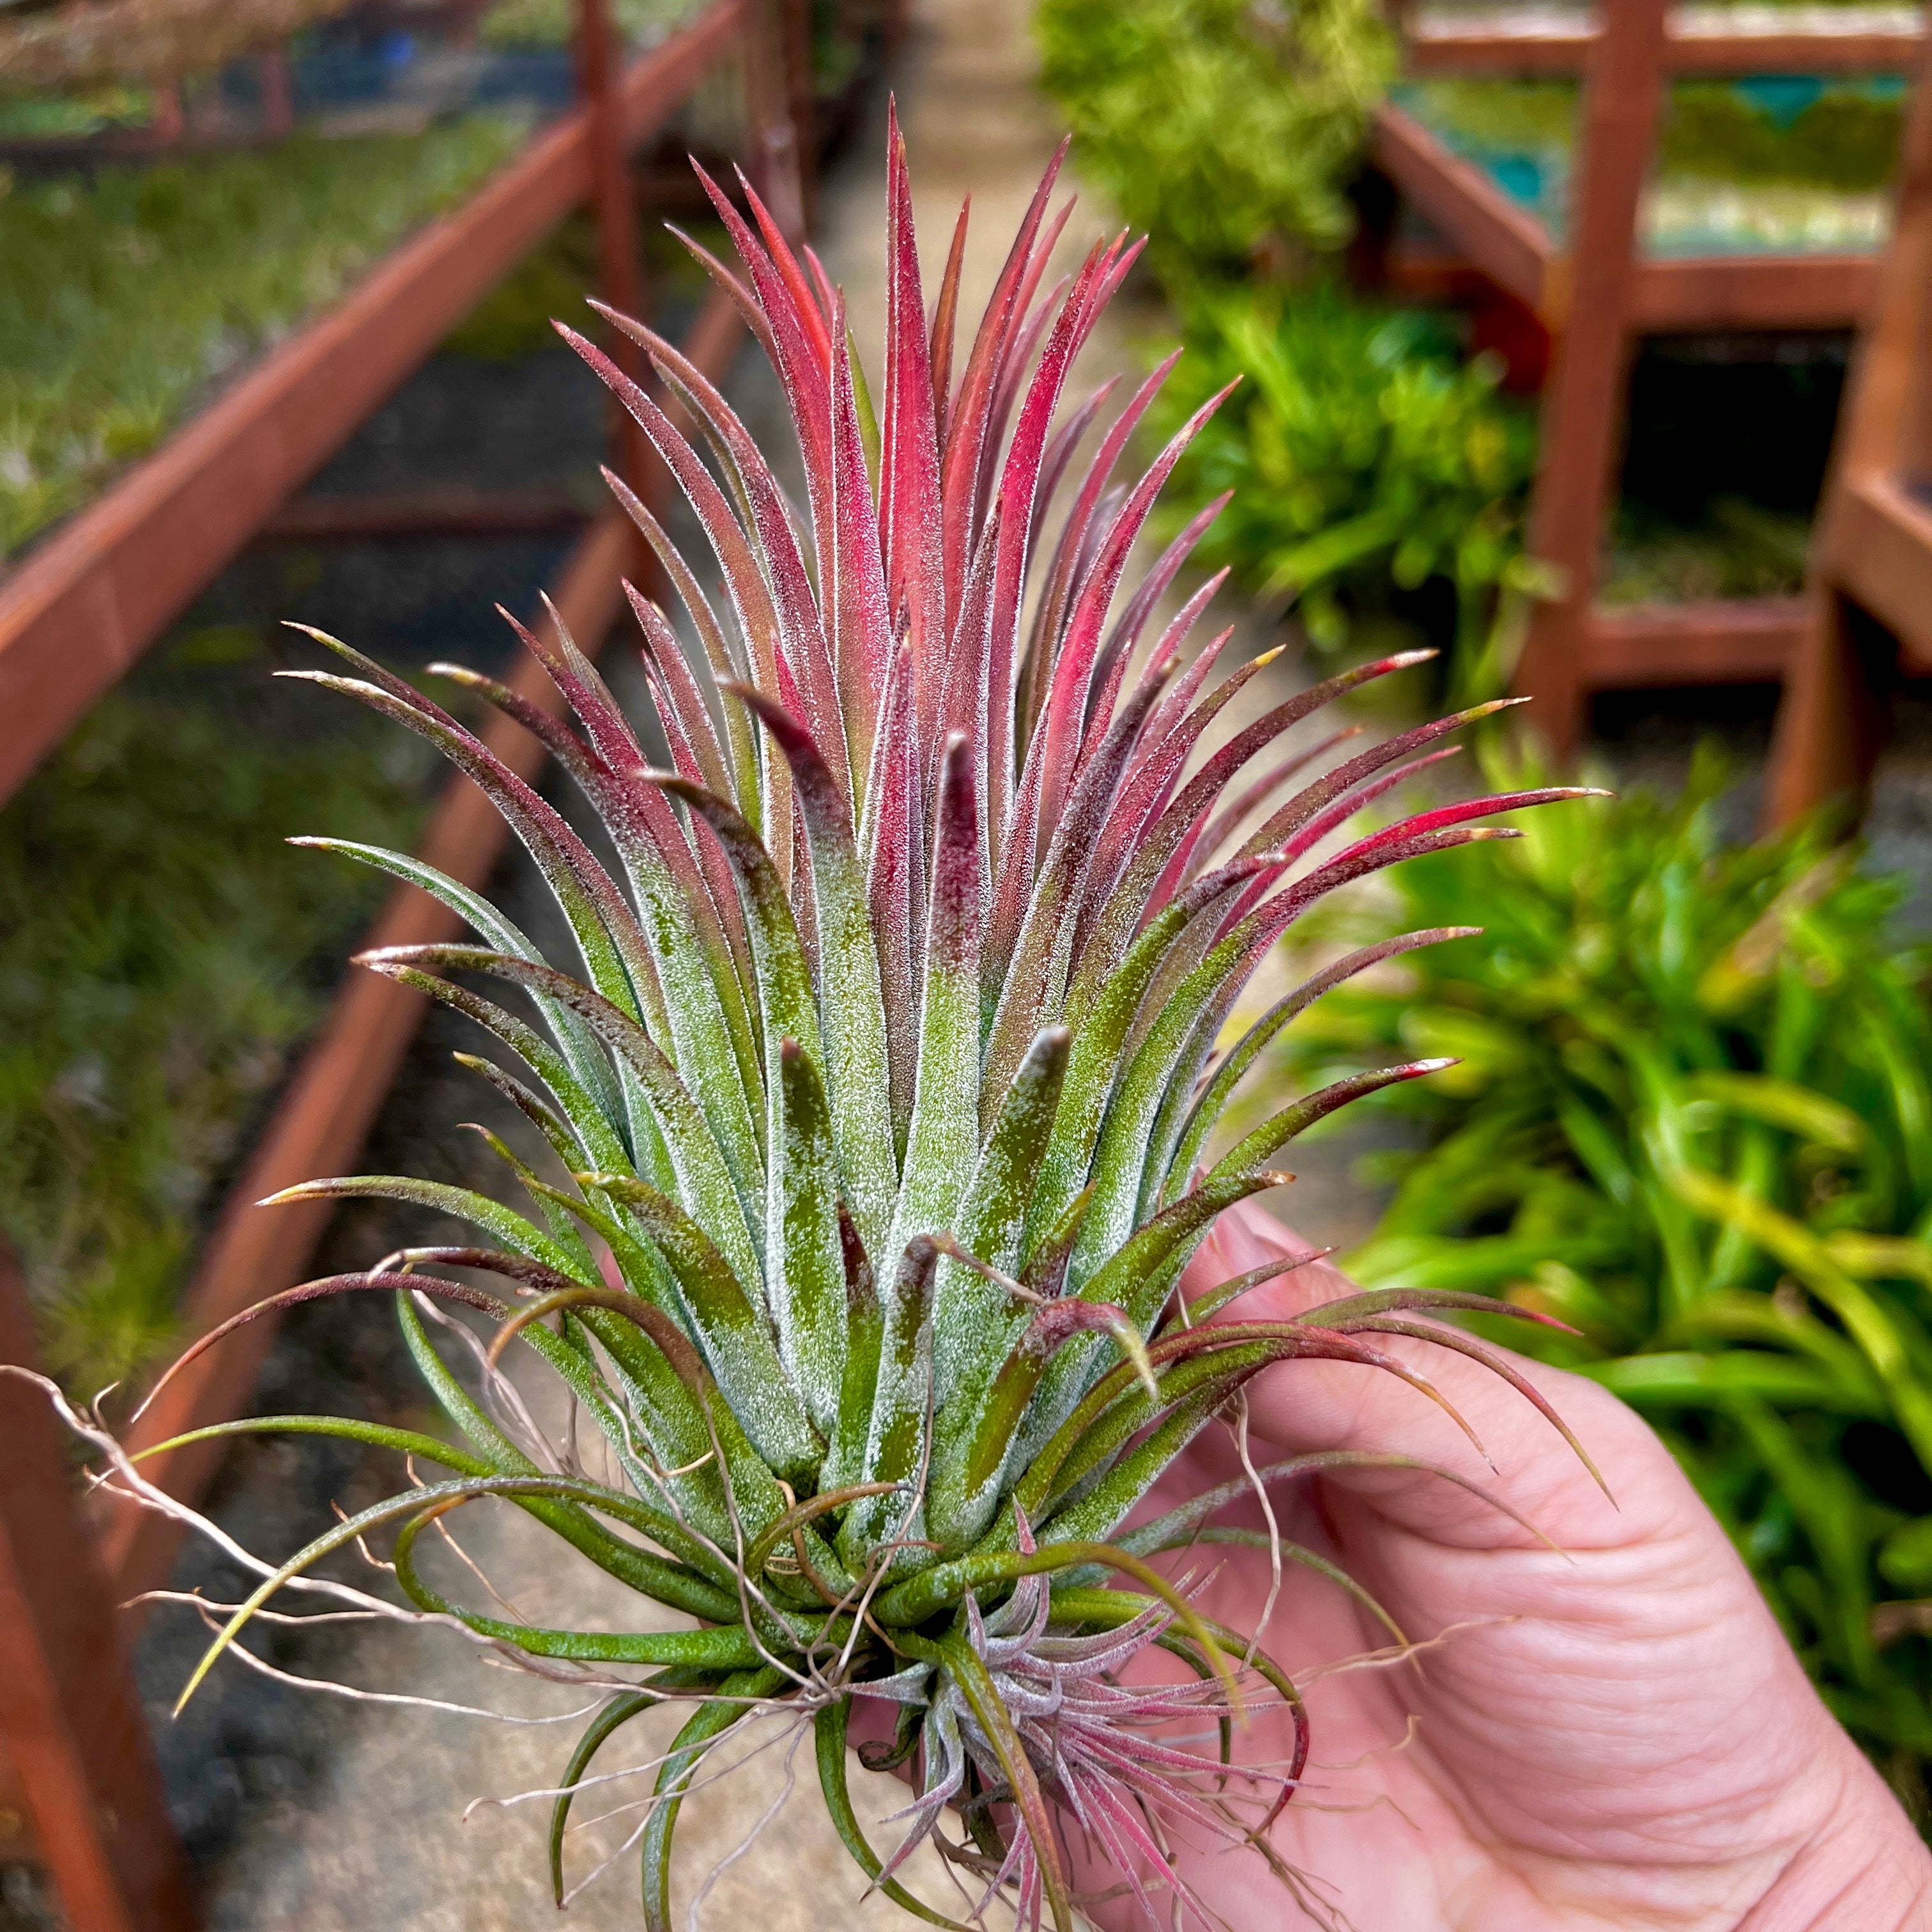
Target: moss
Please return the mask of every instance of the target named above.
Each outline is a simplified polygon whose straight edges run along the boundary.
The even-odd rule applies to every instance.
[[[344,729],[370,736],[360,721],[317,736],[270,736],[249,713],[262,710],[269,645],[250,629],[226,628],[189,633],[133,688],[106,698],[0,817],[0,1224],[22,1258],[50,1363],[82,1394],[131,1372],[166,1342],[206,1210],[294,1048],[322,1012],[326,968],[381,898],[381,881],[341,859],[287,851],[286,836],[320,828],[376,842],[408,843],[425,789],[413,748],[388,764],[344,754]]]
[[[462,196],[516,146],[524,124],[520,118],[494,114],[464,117],[416,136],[340,141],[300,137],[267,154],[223,154],[25,186],[0,180],[0,556],[86,500],[119,466],[152,449],[211,386],[340,293],[381,252]]]

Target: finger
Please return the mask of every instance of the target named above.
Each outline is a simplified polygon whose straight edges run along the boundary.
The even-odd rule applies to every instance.
[[[1253,1436],[1288,1456],[1330,1450],[1414,1456],[1490,1486],[1535,1521],[1546,1513],[1560,1522],[1566,1542],[1579,1534],[1622,1542],[1629,1531],[1581,1460],[1530,1402],[1483,1364],[1426,1342],[1372,1334],[1362,1340],[1428,1381],[1483,1444],[1486,1461],[1445,1409],[1388,1370],[1349,1363],[1310,1360],[1282,1363],[1258,1376],[1249,1390]],[[1600,1468],[1618,1470],[1646,1496],[1666,1472],[1681,1484],[1669,1454],[1641,1420],[1594,1382],[1498,1349],[1498,1353],[1557,1410]],[[1343,1472],[1324,1479],[1370,1500],[1390,1518],[1478,1544],[1523,1543],[1528,1533],[1478,1498],[1421,1472]],[[1272,1259],[1311,1254],[1310,1245],[1257,1204],[1249,1202],[1222,1215],[1183,1277],[1182,1292],[1192,1299]],[[1228,1322],[1294,1320],[1358,1291],[1333,1264],[1317,1261],[1262,1284],[1214,1318]]]

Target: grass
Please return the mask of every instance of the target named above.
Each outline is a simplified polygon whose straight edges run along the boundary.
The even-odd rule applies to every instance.
[[[268,153],[202,157],[27,185],[0,173],[0,556],[86,501],[122,466],[151,450],[214,386],[339,294],[382,253],[424,221],[457,202],[517,145],[525,124],[518,117],[493,114],[464,117],[418,136],[334,141],[301,136]]]
[[[152,115],[152,96],[145,87],[122,83],[110,83],[94,88],[69,92],[0,86],[0,139],[17,140],[76,139],[93,136],[107,129],[142,124]]]
[[[1827,81],[1779,75],[1733,81],[1681,80],[1672,86],[1658,139],[1658,164],[1645,214],[1648,248],[1655,254],[1874,248],[1882,245],[1889,224],[1883,193],[1895,164],[1904,108],[1903,86],[1892,78]],[[1402,100],[1418,118],[1485,167],[1502,188],[1558,235],[1564,230],[1579,96],[1574,82],[1452,79],[1413,83],[1401,90]]]
[[[84,1394],[138,1368],[170,1340],[178,1296],[213,1195],[296,1046],[320,1016],[333,959],[380,898],[380,886],[338,860],[290,854],[283,839],[323,823],[382,842],[408,843],[423,794],[421,760],[350,754],[374,734],[339,729],[295,739],[256,728],[273,646],[246,629],[190,633],[138,682],[105,699],[0,816],[0,929],[8,935],[0,974],[0,1231],[21,1256],[50,1361]]]
[[[1722,496],[1713,500],[1703,515],[1687,526],[1638,504],[1626,503],[1612,535],[1600,601],[1618,604],[1796,595],[1802,587],[1810,532],[1809,519],[1800,514],[1772,510],[1736,496]]]
[[[1678,80],[1671,89],[1659,137],[1664,179],[1715,179],[1862,191],[1880,188],[1891,178],[1904,109],[1903,88],[1888,80],[1810,81],[1801,76],[1738,81]],[[1494,150],[1516,149],[1568,156],[1574,139],[1580,90],[1573,81],[1457,78],[1412,83],[1403,91],[1424,119]]]

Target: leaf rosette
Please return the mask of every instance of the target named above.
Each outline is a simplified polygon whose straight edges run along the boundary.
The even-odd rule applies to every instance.
[[[1179,1276],[1220,1214],[1276,1186],[1282,1147],[1344,1102],[1441,1064],[1396,1065],[1296,1099],[1219,1151],[1221,1111],[1279,1030],[1330,986],[1464,927],[1404,934],[1332,963],[1228,1040],[1237,1000],[1297,919],[1341,886],[1410,856],[1510,833],[1494,817],[1573,794],[1544,787],[1350,826],[1490,705],[1368,745],[1290,741],[1325,705],[1425,653],[1358,666],[1254,712],[1230,708],[1268,660],[1216,674],[1231,632],[1192,642],[1218,579],[1168,598],[1218,505],[1193,519],[1130,586],[1132,557],[1161,488],[1217,397],[1130,480],[1114,479],[1171,363],[1142,383],[1083,455],[1113,387],[1066,407],[1073,363],[1138,251],[1122,236],[1049,284],[1056,160],[1030,206],[954,380],[963,214],[928,320],[897,125],[887,154],[887,328],[876,409],[836,290],[741,183],[750,218],[706,178],[738,266],[692,250],[736,304],[779,376],[802,460],[805,501],[794,504],[728,400],[661,336],[612,314],[650,358],[649,392],[574,330],[560,331],[644,430],[703,530],[711,568],[688,564],[651,508],[610,478],[682,608],[679,619],[632,590],[664,768],[560,622],[518,632],[565,701],[560,723],[476,673],[448,674],[536,730],[608,832],[615,870],[457,718],[365,656],[317,632],[346,670],[299,673],[424,736],[489,795],[543,875],[575,942],[559,964],[486,902],[416,859],[318,838],[440,897],[474,928],[472,943],[388,949],[359,963],[468,1017],[516,1062],[464,1057],[534,1127],[571,1179],[547,1180],[495,1141],[530,1206],[399,1176],[317,1180],[278,1200],[382,1196],[474,1223],[478,1246],[412,1249],[262,1305],[358,1292],[393,1295],[407,1346],[464,1447],[371,1424],[300,1417],[226,1426],[334,1432],[448,1470],[336,1525],[263,1579],[220,1634],[195,1682],[268,1598],[333,1552],[392,1528],[394,1576],[417,1612],[609,1693],[562,1776],[553,1842],[559,1885],[571,1796],[620,1728],[667,1700],[688,1706],[641,1828],[646,1923],[668,1926],[672,1828],[704,1756],[749,1712],[784,1708],[813,1725],[826,1804],[856,1860],[898,1904],[945,1924],[896,1874],[928,1839],[1033,1924],[1072,1922],[1058,1814],[1126,1870],[1150,1915],[1163,1887],[1189,1901],[1164,1847],[1175,1829],[1250,1838],[1294,1795],[1309,1736],[1293,1682],[1246,1639],[1205,1621],[1158,1556],[1246,1533],[1204,1527],[1245,1485],[1126,1528],[1156,1480],[1258,1372],[1298,1358],[1360,1363],[1429,1385],[1382,1342],[1419,1334],[1484,1358],[1538,1400],[1482,1344],[1409,1318],[1492,1302],[1388,1289],[1263,1322],[1232,1306],[1286,1260],[1178,1309]],[[423,1533],[477,1498],[503,1498],[623,1585],[692,1620],[671,1632],[542,1629],[446,1596],[417,1560]],[[846,1789],[846,1736],[855,1705],[888,1707],[915,1785],[911,1831],[888,1862],[872,1851]],[[506,1379],[512,1353],[559,1381],[605,1449],[609,1480],[538,1438]],[[1260,1697],[1294,1711],[1294,1760],[1262,1774],[1228,1769],[1228,1731]],[[480,1392],[448,1368],[424,1323],[452,1310],[473,1316]],[[1139,1684],[1136,1660],[1160,1646],[1190,1667],[1187,1684]]]

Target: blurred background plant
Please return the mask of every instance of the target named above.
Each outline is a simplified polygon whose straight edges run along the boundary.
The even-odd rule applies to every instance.
[[[1500,369],[1491,358],[1465,358],[1448,320],[1434,313],[1360,301],[1324,276],[1291,292],[1278,287],[1192,292],[1180,300],[1185,352],[1158,400],[1152,422],[1163,439],[1230,380],[1240,384],[1184,455],[1175,473],[1174,527],[1212,496],[1235,492],[1196,554],[1210,568],[1226,565],[1257,596],[1294,604],[1312,644],[1326,652],[1346,644],[1362,610],[1440,579],[1454,590],[1453,632],[1462,682],[1478,680],[1502,590],[1534,591],[1540,581],[1522,554],[1520,519],[1536,446],[1528,409],[1498,394]]]
[[[1411,1143],[1370,1163],[1394,1193],[1373,1237],[1343,1259],[1360,1282],[1491,1291],[1562,1318],[1581,1332],[1528,1345],[1608,1384],[1657,1424],[1734,1538],[1833,1706],[1924,1820],[1931,1723],[1932,1502],[1932,950],[1894,936],[1903,883],[1870,878],[1822,824],[1748,846],[1726,840],[1723,805],[1734,772],[1707,746],[1675,800],[1643,792],[1521,821],[1522,838],[1400,868],[1383,902],[1344,916],[1381,932],[1480,919],[1484,935],[1422,951],[1374,984],[1341,988],[1278,1042],[1267,1088],[1304,1087],[1395,1057],[1456,1055],[1451,1072],[1380,1096]],[[1492,783],[1534,783],[1535,758],[1493,744],[1486,756]]]
[[[172,1337],[178,1292],[209,1205],[297,1042],[322,1015],[338,952],[381,897],[381,880],[361,868],[288,852],[284,838],[325,824],[352,838],[406,846],[421,813],[426,761],[380,734],[346,726],[268,731],[260,712],[281,710],[284,693],[263,676],[277,648],[251,629],[226,626],[187,633],[134,682],[104,699],[0,817],[0,1233],[20,1252],[50,1365],[84,1395],[148,1363]]]
[[[1363,0],[1291,0],[1264,7],[1228,0],[1042,0],[1034,15],[1045,84],[1075,134],[1076,164],[1133,227],[1149,231],[1148,262],[1167,296],[1185,353],[1149,422],[1149,434],[1164,438],[1213,393],[1238,376],[1242,384],[1183,460],[1172,488],[1170,529],[1225,489],[1238,492],[1198,554],[1261,598],[1292,605],[1317,649],[1332,652],[1388,616],[1391,588],[1407,626],[1456,650],[1459,686],[1490,676],[1502,590],[1534,585],[1521,561],[1520,516],[1535,446],[1532,412],[1498,394],[1499,367],[1463,352],[1453,317],[1358,298],[1344,288],[1337,262],[1357,224],[1348,193],[1370,118],[1394,76],[1394,44],[1378,8]]]
[[[1042,0],[1034,15],[1043,82],[1075,135],[1082,170],[1111,198],[1130,226],[1150,235],[1150,258],[1166,281],[1239,279],[1256,268],[1279,275],[1311,251],[1330,252],[1347,241],[1354,224],[1343,190],[1355,166],[1370,116],[1394,75],[1394,44],[1376,0]]]
[[[574,14],[570,0],[500,0],[483,16],[478,32],[482,45],[504,51],[569,47],[574,34]],[[646,44],[664,35],[697,12],[703,0],[612,0],[610,19],[617,34],[628,42]]]
[[[335,140],[299,134],[270,152],[197,154],[142,168],[103,166],[89,178],[20,182],[0,171],[0,556],[94,494],[107,474],[153,447],[188,408],[236,366],[339,293],[394,240],[455,202],[509,153],[528,129],[522,115],[500,110],[460,116],[416,135]]]

